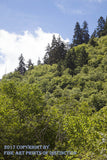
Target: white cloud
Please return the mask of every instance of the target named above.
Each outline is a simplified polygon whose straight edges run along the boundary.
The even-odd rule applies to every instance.
[[[18,65],[18,58],[20,55],[22,53],[26,61],[31,58],[33,63],[36,64],[38,59],[38,57],[42,60],[44,56],[46,47],[48,43],[51,43],[53,34],[57,35],[56,36],[56,37],[60,34],[56,33],[48,33],[44,32],[41,28],[37,28],[39,29],[35,30],[34,34],[30,33],[29,31],[25,31],[23,35],[21,35],[14,33],[10,33],[4,30],[0,30],[0,78],[6,73],[8,73],[14,71],[15,67],[16,69]],[[66,42],[69,41],[67,38]]]

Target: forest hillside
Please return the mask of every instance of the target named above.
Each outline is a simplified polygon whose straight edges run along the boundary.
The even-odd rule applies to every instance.
[[[17,160],[21,159],[26,160],[26,159],[31,160],[31,159],[40,160],[100,160],[107,160],[107,36],[103,36],[99,38],[91,38],[87,44],[84,43],[77,46],[71,47],[71,49],[67,50],[66,57],[51,64],[39,64],[27,70],[24,74],[20,74],[17,70],[13,73],[10,73],[4,76],[0,82],[0,160]],[[48,154],[44,155],[17,155],[19,156],[11,155],[4,155],[4,145],[49,145],[49,151],[71,151],[76,154],[66,155],[52,155],[54,156]]]

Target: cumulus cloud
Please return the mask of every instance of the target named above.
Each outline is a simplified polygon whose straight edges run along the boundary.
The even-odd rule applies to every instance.
[[[0,78],[6,73],[13,72],[18,65],[18,59],[21,53],[22,53],[26,61],[28,61],[28,59],[32,59],[32,61],[35,65],[36,64],[39,57],[41,59],[41,62],[43,58],[45,53],[46,47],[48,43],[51,43],[53,34],[55,34],[57,38],[59,34],[57,33],[48,33],[44,32],[41,28],[37,28],[39,29],[35,30],[34,34],[30,33],[29,31],[25,31],[23,35],[14,33],[9,33],[9,32],[4,30],[0,30]],[[67,42],[70,40],[66,39],[65,42]]]

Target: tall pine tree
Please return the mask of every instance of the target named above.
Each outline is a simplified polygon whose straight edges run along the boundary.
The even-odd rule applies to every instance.
[[[46,52],[44,58],[43,57],[44,64],[49,64],[49,58],[50,48],[50,44],[48,42],[48,46],[46,48]]]
[[[101,16],[98,20],[97,32],[97,36],[100,37],[104,34],[103,33],[105,25],[105,21],[103,17]]]
[[[82,43],[86,43],[87,44],[89,40],[89,35],[88,31],[89,33],[88,28],[88,24],[85,20],[83,23],[82,34]]]
[[[50,47],[49,43],[46,49],[46,53],[44,57],[44,64],[50,64],[51,65],[59,62],[59,61],[64,59],[67,51],[66,46],[62,40],[61,40],[60,36],[56,39],[55,35],[53,35],[53,37],[52,42]]]
[[[24,75],[24,74],[26,71],[25,63],[24,62],[24,58],[22,54],[21,54],[19,58],[19,67],[17,68],[17,72],[18,70],[20,74]]]
[[[74,31],[73,42],[73,46],[78,46],[76,45],[82,44],[82,33],[79,22],[76,22],[75,28]]]
[[[97,37],[97,30],[95,29],[91,36],[91,38],[93,38]]]
[[[104,29],[102,33],[102,35],[107,35],[107,16],[106,19]]]

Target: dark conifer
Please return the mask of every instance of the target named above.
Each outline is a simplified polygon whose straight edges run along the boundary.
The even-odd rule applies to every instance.
[[[75,26],[73,40],[73,46],[78,46],[76,45],[82,44],[82,33],[79,22],[77,22]]]
[[[28,62],[27,66],[25,66],[29,69],[27,70],[30,70],[34,68],[34,66],[31,59],[29,59]]]
[[[100,37],[104,34],[103,33],[105,25],[105,21],[103,17],[101,16],[98,20],[97,32],[97,36]]]
[[[91,38],[93,38],[97,37],[97,30],[95,29],[91,36]]]
[[[50,48],[50,44],[48,44],[48,46],[46,48],[46,52],[43,60],[44,62],[44,64],[49,64],[49,58]]]
[[[67,48],[66,50],[66,45],[62,41],[60,37],[60,36],[56,39],[55,35],[53,35],[53,37],[52,42],[50,47],[49,43],[46,50],[46,53],[44,57],[44,64],[50,64],[51,65],[59,62],[59,61],[64,59],[66,54]]]
[[[89,35],[88,31],[89,33],[88,28],[88,24],[85,20],[83,23],[82,34],[82,43],[86,43],[87,44],[89,40]]]
[[[18,70],[20,74],[24,75],[24,74],[26,71],[24,60],[24,58],[22,54],[21,54],[19,58],[19,67],[17,68],[17,72]]]
[[[102,33],[103,37],[105,35],[107,35],[107,16],[106,19],[104,29]]]
[[[53,36],[51,45],[51,49],[53,49],[57,46],[58,42],[57,44],[57,40],[54,34]]]

